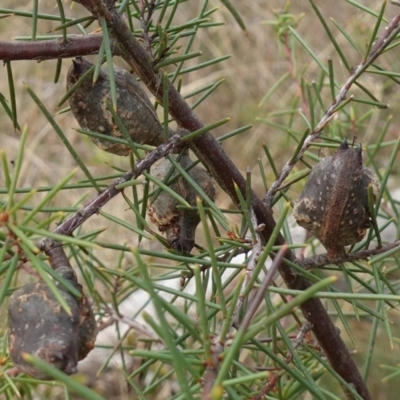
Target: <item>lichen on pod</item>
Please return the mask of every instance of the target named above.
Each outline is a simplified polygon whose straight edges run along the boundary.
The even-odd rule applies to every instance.
[[[117,114],[128,132],[132,140],[137,143],[157,146],[164,141],[164,130],[158,119],[154,108],[145,92],[133,76],[126,70],[119,68],[114,68],[114,77],[116,86],[117,104]],[[124,139],[123,135],[115,122],[107,104],[112,102],[109,76],[107,70],[102,68],[96,82],[93,84],[93,74],[89,74],[69,98],[69,102],[73,114],[82,129],[100,133],[115,138]],[[68,71],[67,80],[67,91],[94,65],[88,59],[77,57]],[[114,143],[110,141],[90,136],[91,140],[101,149],[114,154],[122,156],[128,155],[131,149],[127,144]]]
[[[50,256],[50,264],[57,274],[68,282],[81,293],[81,297],[77,298],[58,282],[56,284],[58,290],[70,309],[70,315],[65,311],[49,287],[41,281],[25,285],[14,292],[10,298],[8,309],[9,323],[9,350],[12,361],[18,370],[38,379],[53,379],[48,374],[26,361],[23,357],[24,353],[31,354],[50,364],[57,369],[67,374],[77,373],[77,361],[84,359],[94,346],[97,334],[97,326],[92,309],[73,270],[70,265],[61,246],[58,242],[48,241],[46,251]]]
[[[150,199],[150,205],[148,209],[148,214],[152,222],[156,224],[159,230],[166,233],[168,246],[183,253],[190,253],[195,243],[195,231],[200,221],[200,217],[197,208],[193,210],[178,208],[179,202],[163,189],[158,196]],[[211,201],[214,201],[216,196],[216,186],[214,180],[203,167],[196,165],[188,171],[189,176],[196,182]],[[196,198],[198,195],[183,176],[180,176],[168,186],[187,201],[191,206],[196,207]],[[164,181],[173,165],[168,159],[162,159],[161,162],[154,166],[151,170],[151,175],[160,181]],[[179,161],[180,165],[185,169],[191,165],[192,161],[189,156],[188,150],[185,150]],[[178,175],[178,171],[175,170],[172,174],[171,179]],[[178,154],[171,154],[171,157],[177,158]],[[153,190],[159,187],[156,185],[151,185]]]
[[[332,259],[344,254],[344,247],[359,242],[365,235],[371,224],[371,217],[368,205],[368,186],[372,185],[375,200],[379,192],[379,182],[371,170],[363,166],[361,145],[356,148],[352,148],[348,146],[347,140],[344,140],[335,154],[324,158],[313,168],[307,182],[295,204],[293,214],[299,225],[303,227],[320,240],[327,250],[328,257]]]

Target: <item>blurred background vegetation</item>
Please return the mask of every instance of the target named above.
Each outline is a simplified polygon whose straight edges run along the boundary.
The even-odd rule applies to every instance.
[[[295,144],[285,129],[289,126],[293,131],[302,132],[306,127],[300,111],[305,109],[303,84],[321,80],[321,69],[315,61],[286,29],[286,24],[293,26],[319,59],[327,65],[327,58],[331,57],[336,79],[340,86],[349,75],[309,2],[293,2],[287,12],[287,1],[256,1],[236,3],[236,7],[246,26],[245,33],[220,1],[209,1],[209,8],[220,7],[212,16],[212,21],[222,25],[199,30],[192,49],[202,52],[202,57],[185,62],[186,67],[230,54],[226,61],[184,75],[181,92],[185,95],[209,83],[225,78],[221,86],[195,110],[205,125],[229,116],[230,122],[212,132],[215,137],[250,123],[253,128],[222,143],[224,149],[244,175],[247,167],[252,170],[252,188],[261,198],[265,193],[258,162],[262,163],[268,182],[273,182],[274,175],[261,144],[266,143],[279,171],[293,153]],[[27,124],[29,129],[18,186],[29,188],[55,185],[77,165],[23,86],[24,82],[30,86],[49,110],[57,113],[56,105],[65,93],[65,79],[71,60],[64,59],[59,82],[53,83],[56,61],[12,61],[19,125]],[[331,122],[325,136],[356,138],[365,146],[372,145],[391,119],[385,138],[386,146],[382,146],[374,157],[375,167],[384,168],[393,149],[392,141],[398,138],[400,91],[396,82],[378,74],[364,74],[360,81],[379,100],[390,105],[388,109],[359,103],[350,105],[345,116],[341,115]],[[334,33],[337,41],[351,66],[359,64],[362,58],[335,26],[335,21],[349,34],[357,47],[365,51],[377,17],[362,9],[358,3],[342,0],[336,2],[316,0],[316,4]],[[399,362],[400,346],[399,312],[390,308],[388,318],[393,334],[393,348],[389,342],[386,327],[379,325],[368,383],[373,398],[379,400],[395,400],[400,398],[396,379],[384,380]],[[69,112],[55,116],[56,120],[94,176],[107,176],[115,169],[124,171],[130,168],[128,158],[114,156],[100,150],[86,137],[77,132],[78,124]],[[96,373],[103,360],[96,360],[82,366],[77,379],[96,390],[107,399],[133,399],[121,374],[111,360],[98,378]],[[372,317],[356,318],[352,304],[342,301],[341,306],[354,338],[350,339],[341,323],[337,322],[360,367],[364,366],[366,351],[369,345]],[[85,223],[79,234],[104,229],[99,238],[103,242],[125,244],[131,246],[138,245],[136,234],[109,219],[95,216]],[[4,150],[9,161],[17,157],[21,133],[14,130],[12,122],[0,107],[0,148]],[[31,35],[31,19],[13,15],[0,20],[0,41]],[[94,191],[88,188],[71,190],[55,197],[49,206],[67,211],[79,204],[83,204],[93,197]],[[111,248],[97,248],[92,254],[109,268],[124,268],[134,262],[133,256],[126,252],[123,256]],[[133,224],[135,219],[121,195],[102,208],[104,212]],[[66,395],[63,387],[41,386],[25,398],[81,398],[75,394]],[[201,5],[199,1],[187,1],[180,4],[173,23],[178,25],[195,17]],[[172,397],[177,390],[176,383],[171,378],[145,396],[149,399],[164,399]],[[385,70],[400,71],[399,50],[395,48],[378,61]],[[0,7],[31,12],[33,2],[2,0]],[[325,374],[320,384],[342,399],[343,393],[331,375]],[[394,163],[388,184],[389,190],[398,196],[399,166]],[[65,0],[64,7],[70,17],[77,18],[87,13],[78,5]],[[1,347],[5,358],[6,314],[3,306],[0,315]],[[40,20],[38,34],[45,35],[58,25],[58,21]],[[59,14],[54,2],[39,2],[39,12],[47,14]],[[6,68],[0,68],[0,92],[7,96],[9,92]],[[216,204],[223,209],[234,208],[230,198],[220,191]],[[382,1],[364,0],[361,4],[378,14]],[[163,247],[155,241],[143,241],[141,247],[160,251]],[[292,200],[296,199],[303,185],[303,181],[292,186],[289,193]],[[389,3],[384,14],[388,20],[400,10]],[[241,214],[228,214],[232,227],[241,225]],[[318,147],[310,152],[309,162],[313,164],[321,153]],[[397,237],[396,226],[392,223],[392,230],[387,230],[389,242]],[[101,284],[95,289],[110,302],[107,291]],[[355,85],[349,93],[362,98],[363,93]],[[288,71],[288,76],[273,93],[269,92]],[[109,344],[106,336],[104,346],[115,346],[114,338],[110,333]],[[74,178],[75,182],[86,178],[79,170]],[[34,199],[37,204],[46,193],[36,193]],[[126,68],[124,61],[116,57],[115,64]],[[20,283],[34,279],[20,274]],[[199,245],[205,245],[201,232],[197,236]],[[336,314],[330,303],[326,303],[334,319]],[[127,343],[137,344],[133,333]],[[140,361],[135,361],[130,370],[140,367]],[[324,104],[329,104],[329,92],[327,88]],[[398,274],[395,270],[391,276],[397,283]],[[4,187],[3,174],[0,174],[0,187]],[[290,397],[308,399],[312,396],[304,393],[303,397]],[[69,33],[79,33],[78,29],[72,28]],[[301,231],[298,241],[305,240]],[[324,110],[318,110],[317,121]],[[149,257],[148,263],[157,261]],[[188,100],[192,104],[195,97]]]

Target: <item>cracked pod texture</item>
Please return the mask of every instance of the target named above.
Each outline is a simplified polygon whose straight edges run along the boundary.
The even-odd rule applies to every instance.
[[[71,310],[71,315],[67,314],[46,284],[42,282],[28,284],[15,291],[10,298],[8,311],[9,319],[9,351],[14,364],[20,371],[39,379],[52,379],[52,377],[26,362],[21,355],[24,353],[32,354],[67,374],[75,373],[78,361],[86,357],[94,345],[97,333],[97,325],[91,308],[87,299],[83,294],[81,286],[78,282],[74,271],[68,266],[62,266],[55,271],[82,293],[82,297],[78,299],[59,284],[55,284]]]
[[[177,250],[183,253],[190,253],[195,244],[195,230],[200,221],[198,210],[180,209],[176,207],[179,205],[178,201],[165,191],[161,191],[156,199],[152,198],[148,209],[148,213],[151,221],[157,225],[159,230],[166,233],[168,246]],[[210,199],[214,202],[216,195],[216,189],[215,182],[209,174],[203,167],[196,165],[187,172],[190,176],[201,188]],[[182,197],[192,206],[196,207],[196,200],[197,194],[184,177],[180,176],[169,187]],[[160,181],[164,181],[172,166],[171,162],[167,159],[163,159],[159,164],[152,168],[151,174]],[[185,169],[193,163],[186,151],[180,159],[180,165]],[[178,173],[175,168],[172,177],[176,176]],[[153,190],[158,188],[157,185],[153,185]],[[170,156],[176,158],[176,153]]]
[[[133,76],[126,69],[114,68],[117,97],[117,113],[133,141],[137,143],[157,146],[163,142],[164,132],[149,98]],[[114,121],[112,115],[107,106],[106,102],[112,104],[109,78],[106,69],[102,68],[99,75],[97,82],[93,84],[93,74],[90,74],[70,97],[69,102],[73,114],[82,129],[88,130],[117,138],[124,139],[123,135]],[[67,91],[71,88],[81,76],[93,66],[91,62],[83,58],[76,58],[69,70],[67,78]],[[130,146],[90,136],[91,140],[101,149],[121,156],[128,155],[130,151]]]
[[[335,154],[324,158],[313,168],[306,184],[294,206],[294,216],[298,223],[321,241],[327,250],[328,256],[333,257],[343,254],[345,246],[354,244],[362,240],[371,224],[370,215],[368,207],[368,185],[372,184],[375,199],[379,191],[379,184],[373,172],[362,165],[361,146],[354,148],[349,147],[345,139]]]

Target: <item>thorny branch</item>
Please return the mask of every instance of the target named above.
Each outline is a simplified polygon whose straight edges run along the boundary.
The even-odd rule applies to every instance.
[[[371,50],[366,59],[355,68],[342,87],[331,105],[329,106],[321,120],[305,140],[302,147],[296,157],[286,163],[266,194],[263,200],[266,204],[271,205],[275,194],[296,164],[303,156],[306,150],[311,146],[312,142],[318,138],[322,131],[332,118],[335,116],[336,110],[340,103],[344,101],[351,87],[372,63],[379,57],[400,31],[400,14],[393,18],[392,20],[386,28],[383,34],[372,47]]]

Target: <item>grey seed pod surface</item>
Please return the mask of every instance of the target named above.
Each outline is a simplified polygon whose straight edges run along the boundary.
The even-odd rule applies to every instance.
[[[133,141],[137,143],[157,146],[164,141],[164,130],[147,95],[133,76],[126,70],[119,68],[114,68],[114,74],[117,96],[117,114],[122,121]],[[106,69],[102,68],[99,75],[97,82],[93,84],[93,77],[91,73],[70,97],[69,102],[73,114],[82,129],[88,130],[117,138],[125,139],[114,120],[107,106],[106,102],[112,103],[109,77]],[[67,80],[67,91],[71,88],[81,76],[94,65],[85,58],[76,58],[68,71]],[[90,139],[101,149],[121,156],[128,155],[130,151],[129,146],[90,136]]]
[[[307,182],[294,206],[294,216],[298,223],[321,241],[327,250],[329,258],[334,258],[344,253],[344,246],[355,244],[363,238],[371,223],[371,217],[368,206],[368,185],[372,184],[375,199],[379,191],[379,183],[372,171],[362,165],[361,145],[357,148],[350,148],[345,139],[335,154],[324,158],[313,168]]]
[[[168,246],[177,250],[183,253],[190,253],[195,244],[195,230],[200,221],[200,218],[197,210],[178,209],[178,201],[165,191],[161,191],[156,199],[150,199],[150,205],[148,209],[148,213],[152,222],[156,224],[161,232],[165,232],[167,237]],[[216,189],[215,182],[209,174],[203,167],[197,165],[188,171],[189,176],[199,185],[210,200],[214,201],[216,196]],[[192,206],[196,206],[196,201],[197,193],[181,175],[169,187],[183,198]],[[173,166],[168,159],[163,159],[161,162],[152,168],[151,173],[158,180],[163,181]],[[180,158],[180,164],[183,168],[187,168],[192,162],[187,152]],[[178,173],[175,168],[172,177],[176,176]],[[153,185],[152,190],[156,189],[157,185]],[[176,154],[170,156],[177,158]]]
[[[82,293],[82,297],[77,299],[61,285],[57,284],[58,289],[71,310],[71,315],[67,314],[47,285],[42,282],[28,284],[15,291],[10,298],[8,310],[9,320],[9,352],[15,366],[22,372],[39,379],[52,379],[52,377],[25,361],[22,357],[23,353],[32,354],[67,374],[77,373],[77,362],[85,357],[94,346],[97,333],[97,326],[93,312],[86,298],[83,294],[81,285],[77,282],[76,275],[70,266],[62,266],[56,270],[63,278],[67,280]]]

